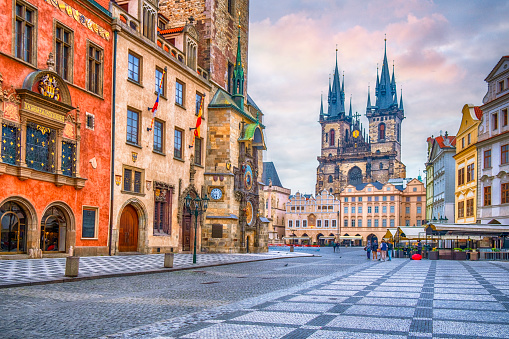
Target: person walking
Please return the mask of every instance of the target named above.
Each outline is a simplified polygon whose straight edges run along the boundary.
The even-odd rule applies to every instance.
[[[388,261],[391,261],[392,252],[393,248],[393,244],[390,242],[388,242]]]
[[[369,240],[367,243],[367,247],[366,245],[365,249],[367,253],[367,259],[369,260],[371,256],[370,257],[371,251],[371,243]]]
[[[382,261],[386,261],[387,247],[388,249],[387,244],[383,238],[380,245],[381,259]]]
[[[378,252],[378,246],[376,238],[374,241],[373,239],[372,245],[371,247],[373,260],[377,260],[378,259],[378,255],[377,250]]]
[[[417,248],[417,253],[420,255],[422,255],[422,245],[421,241],[418,241]]]

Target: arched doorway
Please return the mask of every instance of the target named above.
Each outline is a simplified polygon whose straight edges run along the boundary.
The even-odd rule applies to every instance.
[[[325,240],[321,238],[324,236],[322,235],[324,234],[320,233],[316,236],[316,241],[319,246],[324,246],[325,244]]]
[[[0,207],[0,222],[1,226],[0,235],[0,243],[1,241],[0,253],[26,253],[27,249],[26,250],[27,220],[26,215],[23,209],[15,202],[7,202]]]
[[[372,245],[373,241],[376,241],[378,244],[378,239],[376,235],[372,234],[371,234],[367,236],[367,241],[371,243]]]
[[[119,243],[118,248],[119,252],[136,252],[138,249],[138,226],[139,224],[138,219],[138,215],[136,209],[130,204],[125,206],[122,212],[120,220],[119,235]]]
[[[354,246],[362,246],[362,239],[356,239],[354,242]],[[361,236],[360,234],[356,234],[356,236]]]
[[[55,206],[51,206],[45,213],[41,221],[41,226],[40,247],[42,251],[53,252],[66,252],[67,223],[67,220],[63,211],[59,208]]]

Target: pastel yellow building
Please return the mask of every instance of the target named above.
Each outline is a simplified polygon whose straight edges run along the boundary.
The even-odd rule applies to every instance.
[[[477,189],[477,150],[476,146],[478,133],[478,127],[483,114],[480,108],[467,103],[462,110],[462,121],[456,137],[456,154],[454,157],[456,163],[455,206],[455,223],[476,223]]]

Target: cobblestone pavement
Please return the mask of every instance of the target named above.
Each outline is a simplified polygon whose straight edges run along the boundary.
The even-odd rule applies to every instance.
[[[363,338],[509,338],[509,286],[507,282],[509,262],[411,261],[407,259],[394,259],[390,262],[367,261],[362,250],[348,248],[337,254],[326,248],[320,251],[321,257],[303,257],[247,263],[149,275],[78,281],[73,283],[9,288],[0,290],[0,336],[5,338],[86,337],[131,338]]]
[[[0,260],[0,287],[39,284],[46,282],[60,282],[83,279],[84,278],[112,276],[150,272],[168,271],[170,269],[164,269],[164,255],[160,254],[153,255],[112,256],[94,257],[80,257],[78,279],[64,277],[66,262],[65,258],[30,259],[22,260]],[[193,267],[211,266],[230,263],[255,261],[305,255],[313,255],[313,253],[304,251],[291,253],[287,251],[272,251],[268,253],[252,254],[197,254],[197,264],[192,264],[192,254],[174,254],[174,268],[179,269]]]

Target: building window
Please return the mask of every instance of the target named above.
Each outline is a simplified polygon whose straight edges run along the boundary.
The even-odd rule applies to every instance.
[[[387,227],[387,219],[382,219],[382,227]]]
[[[462,148],[466,147],[465,146],[465,139],[463,136],[462,141]]]
[[[157,68],[156,67],[155,74],[155,92],[158,93],[160,92],[161,97],[162,96],[166,96],[166,83],[165,79],[166,75],[165,74],[161,69]]]
[[[54,173],[56,168],[55,158],[54,154],[57,152],[56,147],[56,131],[46,127],[33,123],[27,123],[26,142],[26,161],[27,167],[37,170],[47,172]]]
[[[382,206],[382,213],[385,214],[387,213],[387,206]]]
[[[379,213],[379,206],[375,206],[375,214]]]
[[[491,168],[491,149],[489,150],[484,151],[484,168]]]
[[[383,201],[387,201],[387,196],[383,196],[382,199]]]
[[[490,206],[491,204],[491,186],[487,186],[489,187],[484,187],[484,206]]]
[[[95,126],[95,116],[93,114],[86,112],[86,128],[92,130],[94,130]]]
[[[174,156],[175,158],[182,159],[183,155],[182,154],[182,141],[183,131],[178,129],[175,129],[174,140]]]
[[[501,146],[501,164],[505,164],[509,162],[509,144]]]
[[[144,36],[152,41],[154,40],[154,32],[156,16],[156,11],[152,8],[146,4],[143,4],[143,36]]]
[[[372,227],[372,221],[373,220],[369,219],[367,221],[367,227]]]
[[[372,197],[370,195],[367,200],[368,200],[368,202],[372,201]],[[370,190],[370,188],[367,189]]]
[[[395,201],[395,196],[390,196],[390,201]]]
[[[372,213],[372,206],[368,206],[367,208],[367,212],[368,214]]]
[[[378,201],[379,201],[379,197],[377,196],[375,196],[375,202]]]
[[[405,207],[405,212],[406,214],[410,214],[410,207],[406,206],[408,207]]]
[[[182,82],[178,81],[176,81],[176,92],[175,101],[177,105],[183,106],[184,100],[184,85]]]
[[[171,234],[171,213],[172,189],[169,185],[157,182],[154,182],[154,198],[155,202],[154,209],[154,226],[153,233],[154,235],[161,234]]]
[[[418,196],[417,199],[418,202],[422,201],[422,197],[420,196]]]
[[[202,106],[203,95],[196,93],[196,100],[195,98],[196,104],[196,115],[199,115],[200,109]]]
[[[194,157],[194,161],[196,165],[202,165],[202,139],[197,137],[195,137],[195,143],[194,148],[195,152]]]
[[[137,83],[140,83],[140,58],[132,53],[133,52],[129,52],[128,57],[128,79],[133,81]]]
[[[467,201],[466,208],[467,206],[466,215],[468,217],[470,217],[474,216],[474,206],[473,204],[474,200],[472,199],[468,199]]]
[[[463,185],[465,181],[464,180],[464,176],[465,168],[462,168],[458,170],[458,186],[459,186]]]
[[[351,209],[351,213],[354,214],[355,212],[355,206],[352,206]]]
[[[474,163],[467,165],[467,182],[470,182],[474,180]]]
[[[35,64],[36,50],[36,29],[37,25],[36,20],[36,11],[23,3],[18,2],[16,3],[15,24],[15,56],[20,59],[32,64]]]
[[[329,220],[324,220],[324,227],[327,228],[329,227]]]
[[[505,183],[501,185],[501,202],[502,204],[509,203],[509,183]]]
[[[234,15],[235,11],[235,7],[234,0],[227,0],[228,13],[232,15]]]
[[[68,176],[74,177],[76,173],[76,145],[74,142],[62,141],[62,161],[61,166],[62,174]]]
[[[390,227],[395,227],[395,219],[390,219]]]
[[[355,227],[355,219],[352,219],[351,222],[351,227]]]
[[[417,214],[421,214],[422,212],[422,207],[421,206],[417,206]]]
[[[302,223],[302,227],[306,228],[307,226],[307,220],[303,220]]]
[[[355,202],[355,197],[352,197],[351,200],[351,202]]]
[[[138,145],[139,141],[139,113],[128,109],[127,112],[127,142],[136,145]]]
[[[419,219],[417,221],[417,226],[421,226],[422,225],[422,221],[423,220]]]
[[[87,90],[96,94],[102,95],[102,84],[103,62],[103,50],[95,45],[88,43],[88,60],[87,69],[88,73],[87,82]]]
[[[162,121],[156,120],[154,122],[154,151],[158,152],[163,153],[164,149],[164,142],[163,144],[164,136],[164,124]]]
[[[504,127],[508,125],[508,109],[503,109],[502,111],[502,115],[503,125]]]
[[[357,227],[363,227],[362,224],[362,219],[358,219],[357,223]]]
[[[470,132],[467,136],[467,144],[470,145],[471,143],[471,134]]]
[[[289,228],[292,228],[293,226],[293,221],[291,220],[289,220],[288,223]]]
[[[344,213],[347,214],[348,214],[348,207],[346,206],[344,206]]]
[[[332,220],[332,226],[333,228],[337,227],[336,220]]]
[[[362,213],[362,206],[359,206],[358,208],[358,212],[359,214]]]
[[[295,223],[295,227],[298,228],[300,227],[300,220],[296,220]]]
[[[330,131],[329,146],[334,146],[335,144],[335,131],[336,130],[332,129]]]
[[[406,197],[406,202],[410,202],[410,197]]]
[[[348,202],[348,197],[345,197],[344,200],[344,202]]]
[[[395,206],[391,205],[390,208],[390,213],[395,213]]]
[[[505,87],[504,84],[504,80],[500,81],[498,83],[498,92],[502,92],[503,91]]]
[[[379,123],[378,130],[378,139],[380,140],[384,140],[385,138],[385,123],[381,123],[380,125]]]
[[[332,183],[333,181],[333,179],[332,175],[329,175],[328,179],[328,183]]]
[[[380,220],[376,219],[374,221],[374,227],[379,227],[379,221]]]
[[[98,208],[86,207],[83,210],[82,229],[82,233],[81,237],[84,238],[96,238],[96,233],[98,217]]]
[[[1,138],[0,142],[1,152],[1,161],[8,164],[15,165],[17,161],[20,157],[20,152],[21,148],[16,145],[21,145],[21,130],[13,125],[3,123],[1,130]]]
[[[140,170],[134,168],[128,167],[130,168],[126,167],[124,169],[124,180],[123,191],[130,192],[139,193],[143,193],[143,172]]]
[[[497,130],[498,128],[498,114],[496,113],[495,112],[492,116],[492,122],[493,130]]]
[[[408,219],[406,220],[405,221],[405,226],[410,226],[410,220]]]
[[[344,227],[348,227],[348,219],[344,219]]]
[[[321,227],[322,225],[322,220],[317,220],[317,227]]]
[[[72,48],[73,40],[73,35],[72,31],[58,24],[57,23],[55,33],[55,62],[56,72],[64,79],[70,81],[72,73],[72,59],[73,53]]]
[[[458,218],[463,218],[464,216],[464,201],[460,201],[459,203],[458,201]]]

